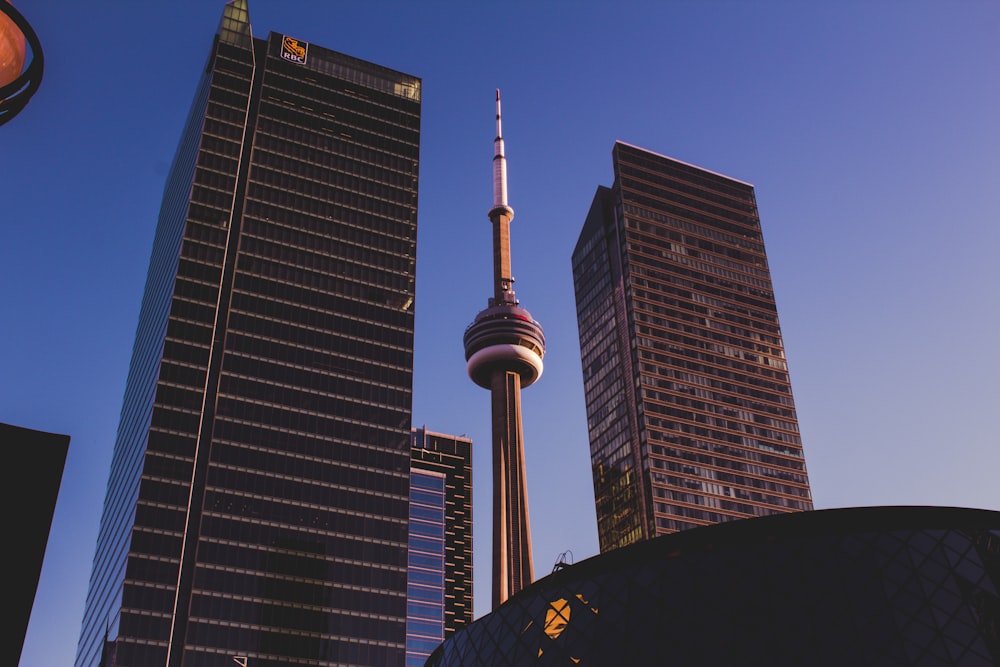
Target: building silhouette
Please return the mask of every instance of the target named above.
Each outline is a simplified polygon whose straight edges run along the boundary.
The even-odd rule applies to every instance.
[[[514,280],[511,269],[510,226],[515,211],[508,205],[505,150],[502,136],[500,94],[499,89],[496,94],[496,121],[495,156],[493,162],[493,205],[488,215],[493,227],[493,296],[489,298],[487,308],[479,313],[463,335],[468,375],[478,385],[491,391],[493,496],[492,569],[492,602],[494,609],[533,580],[532,558],[524,458],[520,391],[542,375],[545,344],[542,328],[518,302],[513,286]]]
[[[246,1],[232,0],[225,9],[166,184],[127,382],[76,661],[78,667],[102,665],[189,667],[230,664],[234,656],[254,667],[285,665],[403,665],[405,652],[416,224],[421,80],[281,34],[252,37]]]
[[[0,664],[18,665],[38,585],[70,441],[69,435],[56,434],[0,423],[0,445],[9,479],[0,489],[0,499],[8,510],[5,518],[6,528],[17,541],[16,548],[7,549],[5,555],[6,569],[9,575],[5,593],[6,607],[11,615],[0,637]]]
[[[472,622],[473,602],[472,505],[472,441],[466,437],[449,435],[428,431],[425,427],[413,430],[411,453],[409,560],[407,601],[407,667],[422,667],[433,650],[447,637]]]
[[[619,142],[613,147],[614,185],[597,190],[572,258],[600,546],[603,552],[657,535],[739,518],[812,509],[809,485],[753,186],[634,146]]]

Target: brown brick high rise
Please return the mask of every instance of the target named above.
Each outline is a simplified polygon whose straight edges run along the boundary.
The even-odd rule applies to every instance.
[[[662,533],[745,517],[812,509],[809,485],[753,186],[622,142],[613,149],[615,185],[598,189],[572,257],[599,537],[602,552]]]

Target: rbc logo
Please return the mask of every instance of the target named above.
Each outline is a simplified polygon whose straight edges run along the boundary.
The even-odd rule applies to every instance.
[[[283,36],[280,55],[284,59],[299,64],[305,64],[306,62],[308,43],[299,41],[300,40],[287,36]]]

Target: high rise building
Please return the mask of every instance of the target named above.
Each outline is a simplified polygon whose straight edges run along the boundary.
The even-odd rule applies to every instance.
[[[505,151],[501,128],[500,90],[496,93],[496,121],[495,156],[493,162],[493,205],[488,215],[493,227],[494,295],[488,299],[488,307],[479,313],[463,335],[468,375],[478,385],[491,391],[493,495],[492,574],[492,602],[494,609],[533,581],[533,571],[524,458],[520,391],[542,375],[545,344],[542,328],[518,302],[513,286],[514,280],[511,272],[510,225],[515,211],[508,205]]]
[[[407,667],[422,667],[433,650],[446,638],[472,621],[473,604],[472,503],[472,441],[467,438],[428,431],[426,427],[413,430],[411,453],[409,558],[407,605]]]
[[[753,186],[619,141],[613,148],[614,185],[598,188],[572,258],[600,546],[602,552],[657,535],[737,518],[812,509],[809,485]]]
[[[254,667],[285,665],[404,665],[405,648],[416,226],[421,80],[281,34],[253,38],[245,0],[227,3],[166,184],[127,383],[77,655],[76,667],[103,665],[189,667],[231,664],[235,658]]]

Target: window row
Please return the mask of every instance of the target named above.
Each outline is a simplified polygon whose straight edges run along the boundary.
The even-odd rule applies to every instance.
[[[329,508],[354,513],[400,518],[407,516],[407,504],[404,498],[371,491],[354,485],[338,485],[331,480],[303,479],[291,479],[285,474],[275,471],[252,470],[246,467],[216,464],[209,468],[206,485],[210,489],[232,493],[211,508],[220,511],[237,511],[245,502],[237,499],[243,497],[266,498],[292,506]],[[388,564],[398,564],[391,560]],[[324,465],[313,463],[319,467]]]

